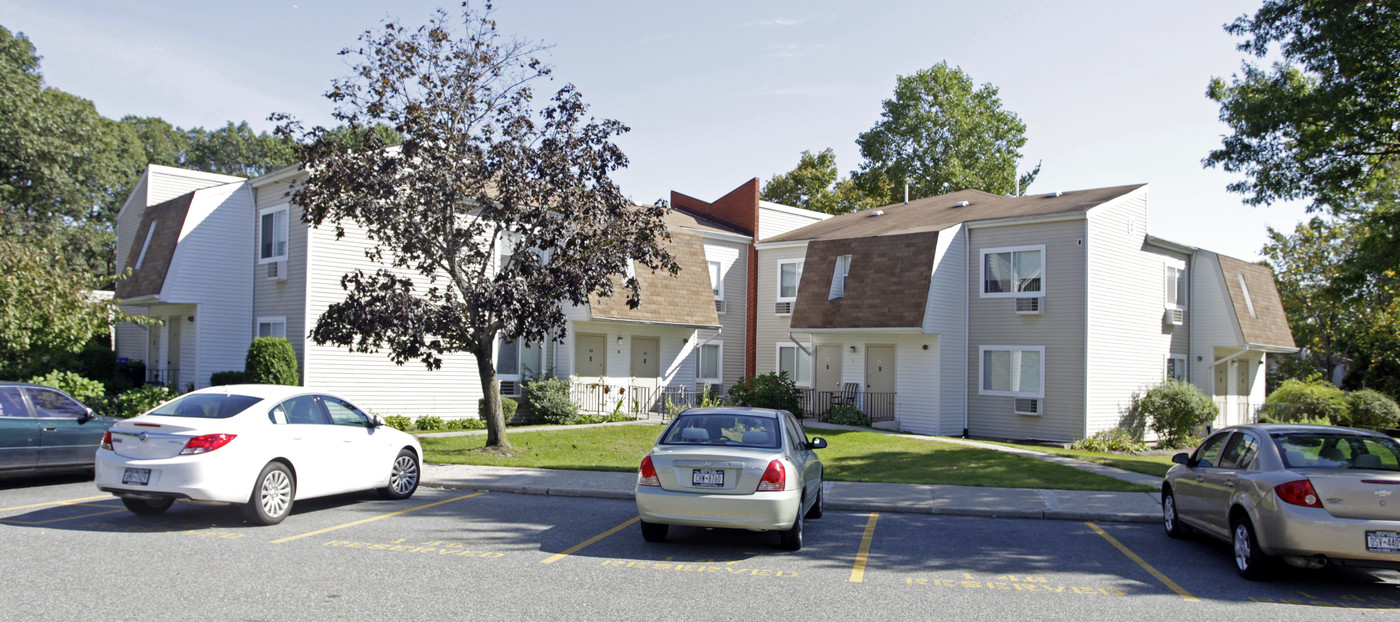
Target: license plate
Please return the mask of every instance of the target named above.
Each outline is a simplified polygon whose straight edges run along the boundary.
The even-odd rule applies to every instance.
[[[150,469],[140,469],[126,468],[121,482],[127,485],[148,485],[150,476]]]
[[[724,483],[724,471],[713,469],[694,469],[692,477],[692,485],[699,487],[723,487]]]
[[[1400,533],[1392,531],[1366,531],[1366,538],[1367,550],[1375,552],[1400,552]]]

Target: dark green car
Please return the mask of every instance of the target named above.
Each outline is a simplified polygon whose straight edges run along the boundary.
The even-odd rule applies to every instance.
[[[91,410],[64,392],[50,387],[24,383],[0,382],[0,478],[56,472],[76,472],[91,471],[99,444],[104,434],[117,420],[94,415]]]

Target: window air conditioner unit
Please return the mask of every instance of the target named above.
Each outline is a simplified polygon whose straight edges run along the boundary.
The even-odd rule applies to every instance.
[[[1041,415],[1041,400],[1037,398],[1014,398],[1014,411],[1017,414],[1032,415]]]
[[[511,380],[509,381],[500,381],[500,394],[503,396],[519,396],[519,382]]]
[[[785,301],[781,302],[776,302],[775,307],[775,314],[780,315],[791,315],[793,303],[790,301]]]
[[[1164,314],[1164,324],[1175,326],[1182,325],[1184,320],[1184,311],[1180,309],[1167,309]]]
[[[287,280],[287,268],[286,261],[276,261],[266,264],[267,272],[266,276],[268,280],[283,281]]]
[[[723,300],[715,300],[715,304],[716,312],[722,314],[726,313],[726,302]]]
[[[1021,314],[1042,314],[1043,310],[1043,297],[1021,297],[1016,299],[1016,313]]]

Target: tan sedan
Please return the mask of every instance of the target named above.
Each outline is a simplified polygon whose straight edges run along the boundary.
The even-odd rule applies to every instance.
[[[814,450],[827,447],[824,438],[808,439],[798,421],[787,411],[752,408],[694,408],[678,414],[640,465],[635,495],[643,538],[652,542],[665,540],[669,525],[778,531],[783,548],[796,551],[802,547],[804,518],[819,518],[822,513],[822,464]]]
[[[1328,564],[1400,569],[1400,444],[1383,434],[1350,428],[1298,425],[1249,425],[1224,428],[1209,436],[1195,452],[1177,454],[1162,486],[1163,525],[1168,535],[1179,539],[1196,530],[1232,544],[1238,572],[1249,580],[1263,577],[1281,561],[1295,567],[1318,568]]]

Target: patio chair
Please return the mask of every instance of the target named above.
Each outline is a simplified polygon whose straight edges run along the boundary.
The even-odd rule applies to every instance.
[[[860,384],[855,382],[843,383],[843,390],[838,394],[833,395],[832,400],[832,405],[856,405],[857,398]]]

